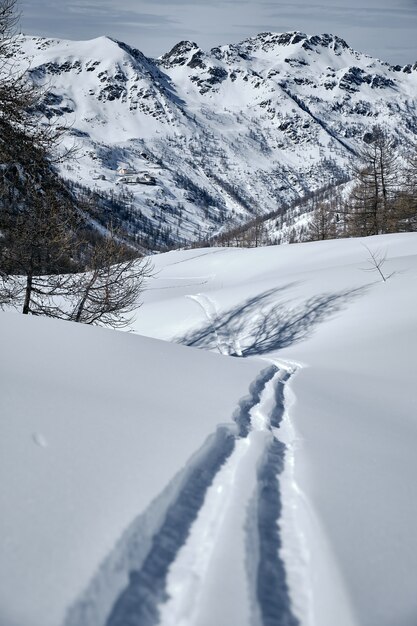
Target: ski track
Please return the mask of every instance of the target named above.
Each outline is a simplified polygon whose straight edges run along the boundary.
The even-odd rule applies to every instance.
[[[224,248],[219,250],[211,250],[211,251],[196,255],[189,257],[186,258],[179,261],[174,262],[167,265],[169,267],[180,264],[187,263],[192,260],[203,257],[208,255],[212,255],[217,254],[224,252]]]
[[[199,283],[188,283],[184,285],[162,286],[164,287],[151,287],[147,288],[147,291],[163,290],[176,289],[186,288],[204,285],[208,283],[210,279],[208,279],[204,281]],[[172,280],[169,278],[167,279],[163,279],[166,280]]]
[[[295,626],[300,623],[292,614],[284,564],[280,556],[281,542],[278,522],[281,512],[281,499],[278,475],[284,467],[285,445],[276,438],[275,432],[284,413],[284,386],[291,373],[270,363],[252,383],[248,396],[241,400],[234,415],[235,426],[221,426],[192,458],[171,489],[169,498],[156,526],[148,529],[148,550],[135,564],[133,558],[128,558],[127,584],[113,591],[112,603],[106,616],[90,622],[96,626]],[[71,626],[84,626],[82,615],[86,615],[86,598],[81,598],[78,603],[83,609],[72,608]],[[130,530],[123,549],[127,552],[144,530],[137,521],[135,531]],[[94,614],[94,603],[100,604],[100,596],[92,593],[88,599],[90,614]],[[92,588],[100,589],[100,581],[96,580]]]
[[[230,337],[228,333],[220,333],[220,318],[215,301],[205,293],[200,293],[198,294],[188,295],[186,297],[194,301],[199,305],[203,312],[212,329],[216,344],[218,349],[221,354],[231,356],[242,356],[242,352],[239,337]]]
[[[181,277],[173,276],[161,276],[160,280],[167,281],[174,281],[179,282],[179,284],[162,286],[163,287],[146,287],[147,291],[163,290],[174,289],[179,289],[188,288],[205,285],[215,278],[215,275],[206,275],[202,276]],[[181,281],[186,281],[190,281],[189,282],[181,284]],[[190,282],[192,281],[200,281],[198,282]]]

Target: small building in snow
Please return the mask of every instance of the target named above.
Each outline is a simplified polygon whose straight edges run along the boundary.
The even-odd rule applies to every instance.
[[[137,184],[152,185],[156,185],[156,179],[151,175],[147,173],[135,173],[137,174],[121,176],[116,182],[116,184]]]
[[[117,173],[120,176],[124,176],[133,175],[137,173],[133,168],[131,168],[123,166],[118,168]]]

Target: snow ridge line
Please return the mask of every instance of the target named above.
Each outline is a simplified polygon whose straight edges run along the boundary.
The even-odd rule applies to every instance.
[[[129,584],[117,595],[104,626],[153,626],[159,623],[159,605],[167,600],[166,589],[166,579],[169,568],[179,550],[186,540],[190,529],[203,503],[206,493],[218,472],[233,452],[237,439],[247,437],[250,426],[250,410],[258,404],[265,385],[275,376],[279,369],[275,365],[263,370],[250,386],[249,395],[241,400],[233,418],[237,427],[237,433],[231,426],[219,426],[216,432],[193,457],[190,468],[186,469],[181,486],[175,493],[174,499],[168,506],[162,524],[154,530],[149,551],[137,568],[129,571]],[[135,536],[131,536],[130,541],[134,547]],[[144,530],[137,528],[136,536]],[[85,626],[78,624],[73,622],[73,626]],[[101,626],[101,622],[96,622],[97,626]]]

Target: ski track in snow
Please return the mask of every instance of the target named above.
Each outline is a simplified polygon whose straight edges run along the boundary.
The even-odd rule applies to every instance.
[[[298,620],[292,615],[284,566],[279,554],[281,546],[278,524],[281,508],[278,475],[284,467],[285,446],[273,434],[271,417],[279,424],[276,401],[282,396],[283,383],[290,375],[274,366],[269,366],[252,384],[249,397],[241,401],[235,419],[240,430],[234,448],[212,483],[185,545],[181,549],[168,574],[166,588],[169,599],[160,609],[160,626],[228,626],[232,625],[297,626]]]
[[[179,284],[170,285],[166,285],[161,287],[151,287],[147,286],[147,291],[163,290],[172,289],[180,289],[206,285],[214,278],[215,278],[215,274],[209,274],[210,275],[184,277],[182,276],[161,276],[160,278],[165,281],[174,281]],[[183,281],[189,281],[186,283],[181,284],[182,280]],[[158,272],[154,275],[156,276],[161,272]],[[199,281],[197,282],[190,282],[192,281]]]
[[[168,264],[168,267],[184,263],[188,263],[189,261],[209,255],[219,254],[220,253],[224,252],[224,248],[219,250],[213,250],[192,256],[188,257],[185,259]]]
[[[299,622],[292,613],[284,563],[280,555],[281,543],[279,524],[281,509],[279,475],[284,466],[286,446],[276,438],[276,432],[284,413],[283,389],[291,373],[269,362],[251,385],[248,396],[241,399],[233,417],[235,425],[221,425],[144,514],[134,521],[112,553],[103,564],[85,593],[71,609],[64,626],[297,626]],[[103,596],[108,609],[103,614]]]
[[[194,301],[199,305],[212,328],[213,335],[214,335],[217,347],[220,353],[224,355],[235,356],[242,356],[242,352],[239,337],[232,337],[227,333],[221,333],[220,328],[220,319],[215,301],[205,293],[200,293],[198,294],[188,295],[186,297]]]
[[[147,287],[148,292],[149,291],[164,290],[173,289],[186,288],[205,285],[209,282],[210,278],[209,276],[207,279],[197,283],[188,283],[184,285],[178,285],[176,284],[171,286],[155,287]],[[175,277],[171,278],[171,277],[167,278],[164,278],[164,280],[173,280],[178,281],[179,279]]]

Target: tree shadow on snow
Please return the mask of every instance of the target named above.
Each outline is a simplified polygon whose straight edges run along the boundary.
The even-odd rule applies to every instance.
[[[221,312],[215,320],[209,320],[203,326],[177,338],[177,342],[189,346],[208,349],[219,347],[219,342],[230,347],[229,354],[233,356],[252,356],[261,355],[285,348],[308,338],[318,325],[348,305],[348,303],[366,292],[368,286],[332,293],[325,293],[309,298],[300,304],[292,304],[290,300],[276,303],[277,294],[289,288],[293,283],[284,287],[265,291],[228,310]]]

